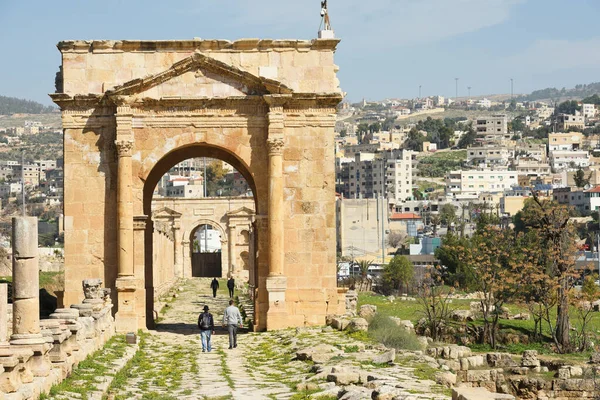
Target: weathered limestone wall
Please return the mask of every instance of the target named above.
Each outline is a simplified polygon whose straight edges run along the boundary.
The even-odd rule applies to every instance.
[[[64,171],[66,184],[64,190],[65,234],[64,252],[65,256],[65,285],[64,304],[68,305],[80,302],[83,298],[80,288],[81,281],[90,277],[101,278],[110,286],[114,285],[117,271],[116,216],[116,159],[114,141],[114,121],[105,118],[101,122],[93,119],[82,123],[86,128],[64,128]]]
[[[338,40],[323,40],[315,41],[242,39],[232,42],[223,40],[157,41],[66,41],[58,44],[63,56],[64,93],[71,94],[94,93],[101,94],[113,87],[134,79],[161,72],[197,51],[257,76],[263,76],[280,81],[295,91],[303,93],[328,93],[339,92],[339,83],[336,77],[337,68],[334,64],[333,51],[313,51],[321,49],[328,50]],[[239,95],[239,91],[229,89],[223,90],[223,85],[213,85],[215,81],[222,81],[221,77],[208,75],[199,83],[192,73],[187,73],[168,85],[152,90],[148,93],[149,97],[200,95],[210,97],[221,97],[231,95]],[[196,85],[193,90],[185,85]]]
[[[161,296],[164,292],[169,290],[176,281],[174,257],[174,239],[171,225],[164,223],[154,223],[153,244],[153,272],[155,292],[154,294],[155,298]]]

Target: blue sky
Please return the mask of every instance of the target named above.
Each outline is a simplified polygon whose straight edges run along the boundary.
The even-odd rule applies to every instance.
[[[371,100],[393,97],[417,97],[419,84],[423,95],[455,96],[455,76],[459,78],[459,95],[466,95],[468,85],[472,95],[510,92],[510,78],[514,78],[516,94],[547,87],[571,87],[576,84],[600,81],[600,32],[596,29],[600,16],[600,0],[329,0],[331,20],[337,37],[342,39],[336,54],[336,64],[340,66],[339,79],[350,100],[357,101],[364,97]],[[319,0],[189,0],[167,1],[141,0],[0,0],[0,94],[30,99],[50,104],[47,94],[53,91],[54,77],[60,63],[60,55],[55,46],[58,41],[72,39],[190,39],[194,37],[227,39],[250,38],[289,38],[310,39],[315,37],[319,26]]]

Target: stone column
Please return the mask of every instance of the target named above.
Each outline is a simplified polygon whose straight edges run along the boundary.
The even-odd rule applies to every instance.
[[[229,264],[228,277],[230,276],[237,277],[236,265],[235,261],[235,248],[237,243],[236,236],[236,226],[230,223],[228,229],[228,252]]]
[[[283,105],[277,100],[269,99],[270,109],[268,116],[269,125],[267,142],[268,150],[269,167],[268,230],[269,245],[268,249],[269,273],[266,282],[269,303],[267,312],[266,325],[267,330],[276,330],[288,327],[286,303],[287,278],[284,274],[284,236],[283,165],[284,135],[284,120]]]
[[[283,178],[282,174],[283,162],[283,152],[284,142],[282,138],[270,138],[267,142],[269,150],[269,199],[268,203],[269,255],[269,276],[283,276],[283,270],[284,252],[283,245],[284,228],[283,225]]]
[[[181,260],[181,243],[180,230],[180,226],[179,222],[174,222],[172,229],[174,241],[174,264],[175,278],[181,279],[184,278],[184,274],[183,267]]]
[[[118,155],[118,180],[117,197],[118,219],[118,277],[134,277],[133,256],[133,215],[132,192],[132,153],[133,141],[125,139],[118,140],[115,143],[117,147]]]
[[[127,106],[118,106],[116,117],[117,133],[115,143],[118,152],[117,201],[118,231],[118,277],[116,283],[118,306],[118,310],[115,316],[115,325],[118,332],[134,332],[138,330],[137,312],[143,312],[145,304],[136,304],[136,290],[138,286],[134,274],[134,242],[133,219],[132,186],[132,156],[133,142],[132,123],[133,115],[131,109]]]
[[[7,283],[0,283],[0,347],[5,347],[9,344],[7,340],[8,338],[8,287]]]
[[[192,276],[192,272],[190,248],[190,242],[189,240],[185,240],[181,242],[182,248],[183,264],[182,268],[184,278],[191,278]]]
[[[145,215],[133,216],[134,251],[134,276],[137,282],[144,282],[146,278],[145,261],[146,231],[150,221],[148,216]],[[137,318],[138,320],[138,326],[141,327],[147,326],[146,316],[147,312],[145,305],[146,301],[146,287],[139,284],[136,289],[136,298],[141,304],[137,306],[138,312]]]
[[[38,256],[38,220],[34,217],[13,217],[12,222],[13,268],[13,331],[9,344],[30,348],[34,353],[31,363],[31,370],[35,376],[48,376],[51,370],[48,352],[51,347],[41,333],[39,315],[40,311],[39,304],[39,279]]]

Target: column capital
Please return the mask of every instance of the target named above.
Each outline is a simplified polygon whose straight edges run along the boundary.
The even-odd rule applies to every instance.
[[[136,230],[145,230],[147,225],[148,220],[148,216],[146,215],[143,215],[139,216],[134,216],[133,219],[133,229]]]
[[[270,155],[279,155],[283,154],[284,142],[283,138],[275,137],[276,138],[271,138],[267,139],[267,143],[269,154]]]
[[[133,144],[134,144],[133,140],[123,139],[119,139],[114,142],[116,146],[119,158],[120,157],[131,157],[132,155]]]

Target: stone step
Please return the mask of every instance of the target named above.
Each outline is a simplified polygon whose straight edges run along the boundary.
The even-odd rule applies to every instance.
[[[484,388],[480,387],[471,388],[465,387],[459,388],[454,388],[452,392],[452,400],[515,400],[514,396],[507,394],[493,393]]]

